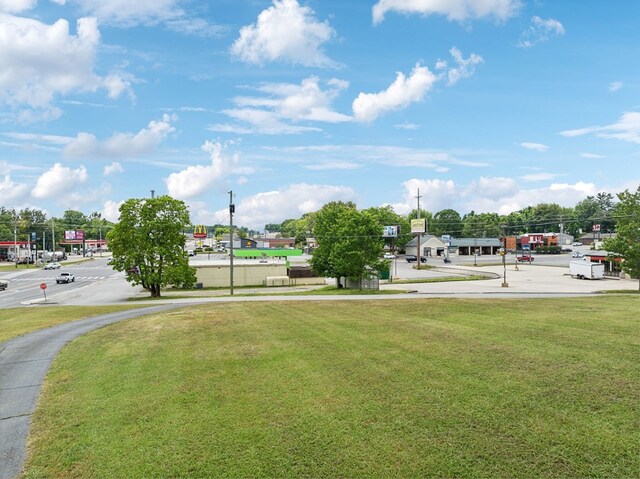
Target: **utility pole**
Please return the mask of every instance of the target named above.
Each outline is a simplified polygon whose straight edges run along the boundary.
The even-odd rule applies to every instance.
[[[151,199],[154,199],[155,197],[155,190],[152,189],[151,192]]]
[[[52,217],[51,220],[51,229],[52,247],[52,252],[56,253],[55,252],[56,250],[55,243],[55,236],[54,221]]]
[[[16,270],[18,266],[18,259],[17,240],[17,223],[14,223],[14,254],[15,266]]]
[[[422,233],[420,232],[419,231],[417,238],[417,267],[418,271],[420,269],[421,259],[421,237]],[[420,199],[421,197],[419,188],[418,187],[416,199],[417,197],[417,219],[420,219]]]
[[[233,215],[235,211],[235,206],[233,203],[233,192],[229,191],[230,198],[229,201],[230,225],[230,294],[233,295],[234,293],[234,259],[233,236]]]
[[[503,247],[503,270],[504,272],[502,287],[508,287],[506,272],[506,263],[507,245],[507,241],[505,229],[505,228],[504,224],[502,227]]]

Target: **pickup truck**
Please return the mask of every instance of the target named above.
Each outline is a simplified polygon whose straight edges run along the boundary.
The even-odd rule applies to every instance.
[[[520,262],[530,262],[534,261],[534,257],[530,255],[520,255],[522,256],[517,256],[517,261]]]
[[[67,283],[67,284],[75,281],[75,277],[74,277],[73,273],[63,272],[56,279],[56,283],[58,284],[63,283]]]
[[[0,280],[0,290],[4,290],[7,289],[8,285],[8,281],[2,280]]]

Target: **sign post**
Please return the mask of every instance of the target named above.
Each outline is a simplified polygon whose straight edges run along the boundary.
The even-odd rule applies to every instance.
[[[44,295],[44,299],[46,303],[47,302],[47,298],[46,293],[47,286],[44,282],[40,284],[40,288],[42,289]]]

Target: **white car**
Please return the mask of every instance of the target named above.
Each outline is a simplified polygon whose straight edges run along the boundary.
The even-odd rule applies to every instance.
[[[584,245],[580,242],[573,242],[572,246],[581,246]]]
[[[385,259],[394,259],[397,257],[394,254],[390,253],[385,253],[383,257]]]
[[[71,283],[75,281],[75,279],[74,274],[66,272],[62,272],[56,279],[56,283],[58,284],[65,283]]]
[[[584,254],[580,252],[573,252],[572,255],[573,258],[583,258],[584,256]]]
[[[60,269],[61,267],[60,263],[56,262],[52,262],[46,264],[43,269],[47,270]]]

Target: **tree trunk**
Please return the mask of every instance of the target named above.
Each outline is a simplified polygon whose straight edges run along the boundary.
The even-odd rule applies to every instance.
[[[160,286],[157,284],[151,284],[150,287],[151,297],[157,298],[161,297],[160,290]]]

